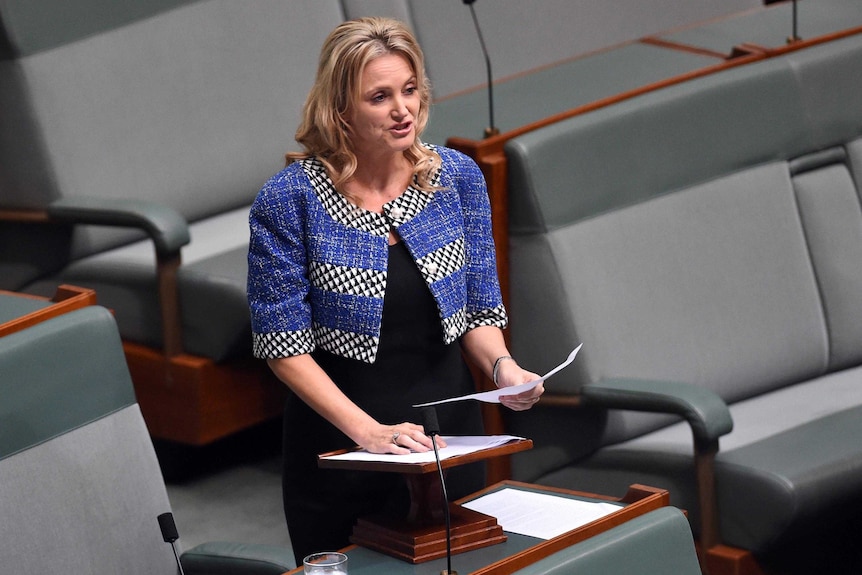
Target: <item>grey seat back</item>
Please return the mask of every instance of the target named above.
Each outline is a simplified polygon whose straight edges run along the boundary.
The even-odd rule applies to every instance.
[[[159,465],[134,395],[115,322],[106,308],[92,306],[60,316],[0,339],[0,543],[4,573],[94,573],[171,574],[178,572],[170,546],[163,542],[156,518],[170,509]]]
[[[805,50],[789,54],[788,60],[798,78],[801,95],[810,123],[814,144],[809,154],[792,159],[789,163],[800,214],[821,296],[828,329],[828,370],[834,371],[862,363],[862,307],[859,297],[862,292],[862,169],[862,108],[859,104],[859,96],[862,91],[862,40],[857,36],[842,41],[829,43],[814,50]]]
[[[637,97],[509,141],[513,348],[525,365],[550,366],[577,342],[585,344],[576,366],[548,386],[550,391],[573,393],[582,385],[605,378],[626,377],[690,382],[708,387],[730,403],[862,361],[858,344],[862,262],[858,185],[861,122],[858,101],[862,39],[856,37],[738,68]],[[635,436],[666,421],[650,416],[613,412],[610,422],[599,421],[582,437],[581,450]]]
[[[299,112],[315,72],[317,55],[325,34],[344,18],[338,0],[293,2],[257,0],[252,11],[245,4],[221,0],[151,0],[147,2],[64,2],[36,3],[14,0],[0,5],[0,35],[5,45],[0,64],[0,208],[42,208],[56,198],[88,196],[145,200],[171,206],[190,222],[249,204],[265,179],[284,165],[283,153],[290,148]],[[76,229],[73,235],[38,226],[24,234],[20,228],[7,229],[0,259],[19,263],[0,280],[0,287],[16,288],[79,257],[137,238],[137,234],[96,228]],[[36,245],[25,260],[20,253]]]

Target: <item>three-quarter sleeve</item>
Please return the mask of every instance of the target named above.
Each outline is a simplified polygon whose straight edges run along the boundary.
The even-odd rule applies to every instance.
[[[250,237],[248,259],[248,296],[253,338],[253,354],[259,358],[277,358],[310,353],[315,348],[312,330],[312,314],[308,296],[310,288],[308,278],[304,228],[305,222],[305,195],[302,191],[304,185],[302,172],[293,164],[272,178],[261,190],[253,203],[249,217]]]
[[[466,317],[468,330],[481,326],[490,325],[502,328],[507,327],[508,319],[502,300],[496,262],[496,251],[492,232],[490,203],[484,177],[476,162],[462,153],[446,150],[454,155],[453,164],[456,168],[453,172],[454,186],[458,189],[463,213],[465,244]]]

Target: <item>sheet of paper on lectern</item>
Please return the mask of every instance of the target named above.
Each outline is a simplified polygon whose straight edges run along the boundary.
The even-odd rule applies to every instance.
[[[461,506],[495,517],[505,531],[545,539],[550,539],[618,511],[623,505],[618,503],[588,501],[555,495],[510,488],[504,488],[465,503]]]
[[[573,362],[583,344],[579,344],[562,363],[541,377],[537,379],[514,386],[507,387],[484,392],[475,393],[421,404],[413,405],[413,407],[417,408],[436,405],[444,403],[461,401],[470,399],[482,401],[488,403],[500,403],[500,397],[511,395],[516,395],[532,389]]]
[[[499,446],[522,438],[509,435],[493,435],[489,436],[441,436],[448,445],[444,448],[438,449],[441,460],[457,456],[476,452],[481,450]],[[436,461],[434,451],[419,453],[412,453],[404,455],[392,454],[379,454],[371,453],[365,450],[358,450],[340,454],[325,456],[326,459],[352,461],[404,463],[428,463]]]

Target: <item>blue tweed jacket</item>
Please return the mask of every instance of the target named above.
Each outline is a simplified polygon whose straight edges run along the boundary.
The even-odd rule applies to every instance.
[[[321,163],[313,159],[293,163],[270,179],[259,193],[251,209],[248,288],[255,357],[276,358],[309,353],[318,347],[339,355],[373,364],[378,350],[384,295],[386,289],[389,228],[395,229],[408,248],[437,303],[447,345],[472,328],[484,325],[507,326],[507,316],[500,296],[485,180],[471,158],[448,148],[436,147],[443,164],[434,181],[441,189],[430,194],[410,187],[399,197],[385,205],[381,215],[354,206],[334,188]]]

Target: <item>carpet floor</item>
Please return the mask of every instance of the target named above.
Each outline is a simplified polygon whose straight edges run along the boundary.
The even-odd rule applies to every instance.
[[[280,422],[272,422],[204,448],[193,449],[157,442],[156,449],[162,467],[182,549],[188,549],[198,544],[213,541],[266,544],[291,547],[283,513],[281,487]]]

